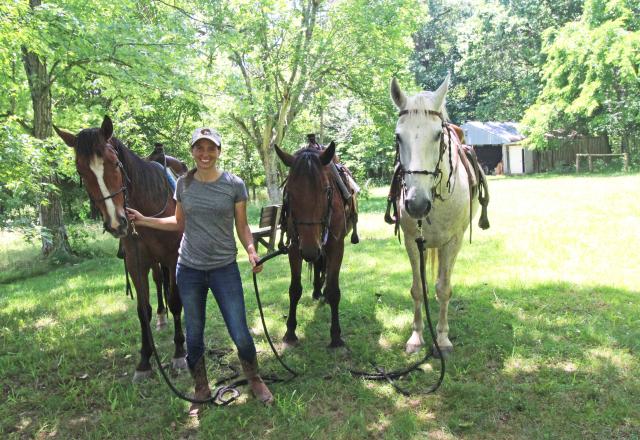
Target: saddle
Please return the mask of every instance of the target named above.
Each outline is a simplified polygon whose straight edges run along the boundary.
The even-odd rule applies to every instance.
[[[477,197],[482,209],[478,225],[482,230],[490,228],[487,211],[487,207],[489,202],[489,195],[486,177],[480,165],[475,152],[472,146],[464,144],[464,134],[462,129],[454,124],[448,123],[449,130],[447,131],[454,137],[453,142],[457,147],[458,156],[466,171],[471,189],[470,200],[470,205],[475,197]],[[396,159],[394,170],[387,199],[387,207],[384,218],[386,223],[396,225],[396,231],[398,231],[398,218],[397,203],[401,194],[402,178],[401,167],[398,159]],[[393,209],[393,215],[391,215],[391,209]]]

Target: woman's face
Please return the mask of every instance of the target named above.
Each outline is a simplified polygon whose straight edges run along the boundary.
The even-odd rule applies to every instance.
[[[191,152],[197,168],[204,170],[215,168],[218,159],[220,155],[221,149],[212,141],[204,138],[197,141],[191,148]]]

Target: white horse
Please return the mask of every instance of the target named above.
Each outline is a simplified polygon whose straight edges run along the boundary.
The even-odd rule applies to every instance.
[[[461,247],[464,233],[479,205],[476,193],[470,182],[464,162],[469,163],[467,158],[461,158],[458,137],[447,121],[445,98],[449,84],[448,76],[435,92],[426,91],[412,96],[405,96],[394,77],[390,87],[391,98],[400,112],[396,127],[396,136],[398,152],[398,180],[400,189],[397,200],[399,223],[402,230],[413,273],[411,292],[414,302],[414,317],[412,334],[406,344],[406,353],[416,352],[424,345],[422,312],[423,300],[419,266],[419,252],[415,240],[422,233],[428,252],[432,259],[437,256],[438,265],[436,291],[439,304],[439,317],[437,325],[437,342],[443,354],[449,354],[454,348],[448,336],[449,328],[447,317],[449,301],[452,295],[451,276],[457,255]],[[418,220],[422,220],[422,232],[418,226]]]

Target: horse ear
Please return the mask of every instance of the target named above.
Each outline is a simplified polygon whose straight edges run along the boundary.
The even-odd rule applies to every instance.
[[[392,100],[398,109],[402,110],[405,106],[407,100],[405,95],[402,91],[395,77],[393,77],[390,86],[390,92]]]
[[[77,137],[71,133],[68,132],[57,128],[54,124],[53,127],[55,131],[58,135],[65,143],[67,145],[70,147],[75,148],[77,145]]]
[[[105,115],[100,130],[103,135],[107,140],[110,139],[113,133],[113,124],[111,120],[108,116]]]
[[[450,74],[448,74],[444,81],[434,93],[435,97],[435,105],[438,110],[443,106],[445,99],[446,93],[447,93],[450,81]]]
[[[335,150],[336,146],[334,141],[332,141],[328,147],[320,154],[320,159],[321,163],[325,166],[329,164],[332,160],[335,154]]]
[[[287,167],[291,167],[294,161],[294,157],[290,154],[283,151],[275,144],[274,143],[274,148],[276,152],[276,153],[280,159]]]

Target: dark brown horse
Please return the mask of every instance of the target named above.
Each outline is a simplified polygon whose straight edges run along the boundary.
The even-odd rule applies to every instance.
[[[153,264],[159,263],[169,269],[170,285],[168,304],[174,319],[174,341],[175,347],[173,362],[174,368],[186,368],[184,344],[185,340],[181,324],[182,305],[179,298],[175,278],[175,272],[181,233],[155,230],[150,228],[139,228],[136,235],[126,216],[125,207],[133,207],[147,216],[167,217],[175,213],[175,203],[165,175],[161,168],[138,157],[113,135],[113,123],[106,116],[100,128],[83,129],[76,135],[53,127],[67,145],[74,148],[77,171],[81,176],[89,196],[100,210],[103,218],[105,231],[122,240],[127,257],[126,264],[136,291],[138,316],[140,321],[142,338],[141,358],[134,375],[134,381],[142,380],[151,374],[150,358],[152,351],[149,339],[149,327],[144,324],[151,320],[151,307],[149,303],[149,292],[148,273]]]
[[[287,330],[283,339],[286,344],[295,345],[298,341],[295,331],[297,326],[296,311],[302,292],[301,278],[302,260],[312,263],[314,267],[314,298],[318,294],[325,281],[324,297],[331,307],[330,347],[344,346],[339,321],[339,305],[341,293],[339,286],[339,274],[344,252],[344,238],[351,228],[352,213],[349,204],[345,204],[336,183],[327,166],[333,159],[336,145],[332,142],[325,150],[319,151],[311,146],[298,151],[293,155],[284,152],[275,146],[276,152],[284,164],[290,169],[285,188],[283,214],[286,219],[286,230],[291,242],[288,255],[290,264],[291,278],[289,289],[290,307],[287,322]]]

